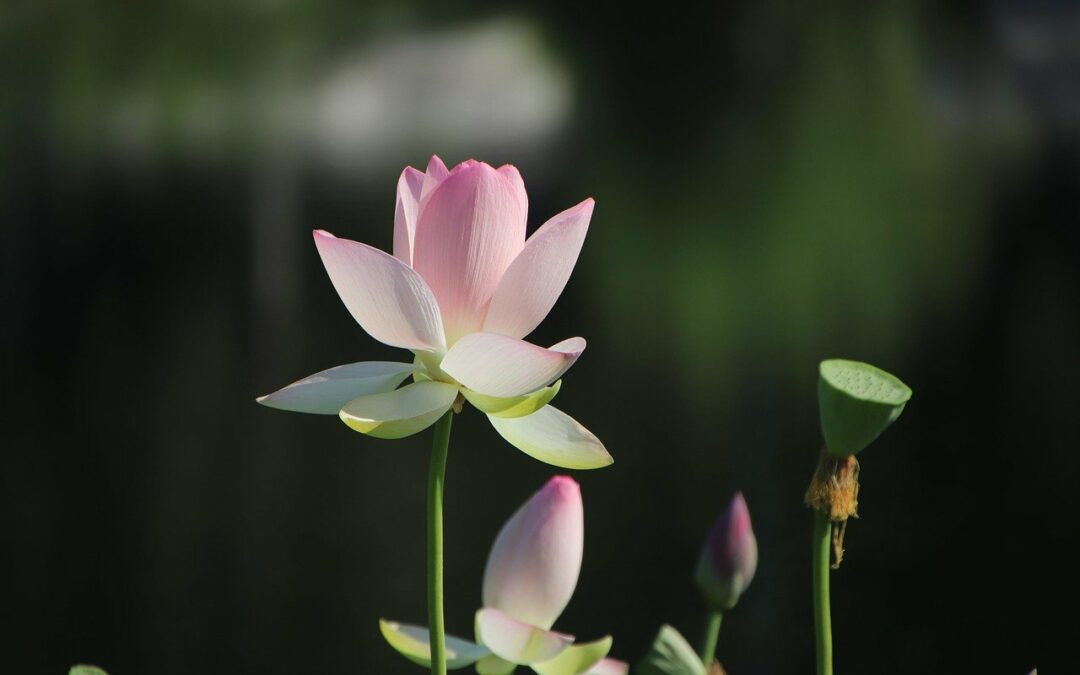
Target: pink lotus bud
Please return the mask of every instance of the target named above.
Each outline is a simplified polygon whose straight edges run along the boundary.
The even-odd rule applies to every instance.
[[[530,498],[502,527],[492,547],[484,574],[483,589],[484,606],[500,610],[515,620],[548,630],[569,602],[577,583],[583,557],[584,529],[583,503],[579,486],[575,480],[567,476],[555,476]]]
[[[696,569],[695,579],[706,601],[717,610],[726,610],[733,607],[752,580],[756,570],[758,559],[757,543],[753,531],[747,505],[742,493],[737,492],[728,507],[715,522],[708,535]]]

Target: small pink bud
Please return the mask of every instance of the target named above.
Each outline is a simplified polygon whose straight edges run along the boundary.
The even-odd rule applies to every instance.
[[[708,604],[719,610],[726,610],[732,608],[753,579],[758,561],[758,550],[747,505],[742,493],[738,491],[727,508],[715,522],[708,535],[697,566],[695,579]]]

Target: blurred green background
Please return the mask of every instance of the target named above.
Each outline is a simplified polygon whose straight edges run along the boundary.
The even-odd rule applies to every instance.
[[[4,662],[13,673],[60,673],[79,661],[126,673],[422,673],[381,642],[378,617],[424,622],[424,487],[430,432],[395,443],[363,437],[334,420],[259,408],[253,398],[332,364],[399,356],[366,336],[339,303],[309,238],[314,227],[389,249],[398,172],[437,153],[451,164],[471,157],[520,167],[530,193],[529,228],[589,195],[598,203],[581,259],[560,304],[531,339],[542,344],[582,334],[591,346],[566,378],[559,404],[601,437],[617,460],[610,469],[580,474],[587,514],[585,562],[577,594],[557,627],[585,638],[614,633],[616,656],[636,662],[662,621],[698,640],[703,613],[689,578],[705,531],[736,488],[746,492],[762,552],[757,578],[723,628],[718,654],[731,674],[810,672],[809,514],[800,500],[817,458],[816,362],[834,356],[868,360],[901,376],[916,392],[903,417],[863,457],[861,516],[848,530],[845,563],[832,582],[839,673],[1022,672],[1052,656],[1062,624],[1050,616],[1078,562],[1063,551],[1078,538],[1076,411],[1080,373],[1080,63],[1080,24],[1072,3],[721,3],[634,8],[626,4],[248,0],[129,3],[12,0],[0,6],[0,354],[6,375],[2,475]],[[510,448],[472,409],[456,420],[447,480],[448,627],[468,637],[488,548],[503,520],[554,471]]]

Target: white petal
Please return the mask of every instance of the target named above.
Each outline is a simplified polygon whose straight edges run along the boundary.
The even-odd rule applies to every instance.
[[[401,438],[419,432],[432,424],[451,407],[458,393],[458,387],[446,383],[430,381],[413,383],[394,391],[357,398],[343,406],[339,414],[342,421],[352,429],[378,438],[391,439]]]
[[[316,414],[337,414],[346,403],[361,396],[391,391],[409,376],[417,368],[412,364],[389,362],[362,362],[335,367],[317,373],[257,399],[262,405],[277,409]]]
[[[380,619],[380,630],[384,638],[394,649],[413,662],[424,667],[430,668],[430,631],[424,627],[399,623]],[[488,649],[470,642],[450,635],[445,635],[446,645],[447,668],[452,670],[468,666],[491,654]]]
[[[532,669],[541,675],[580,675],[591,671],[590,669],[600,663],[609,652],[613,641],[609,635],[593,642],[574,644],[553,659],[545,662],[533,664]]]
[[[441,365],[443,371],[470,389],[488,396],[507,398],[531,393],[555,381],[575,362],[585,348],[585,339],[578,337],[565,340],[547,349],[517,339],[491,333],[474,333],[462,337],[447,353]]]
[[[593,469],[610,465],[614,460],[597,437],[575,420],[552,406],[549,405],[526,417],[502,418],[489,415],[489,421],[502,437],[520,450],[543,462],[568,469]]]
[[[478,612],[476,622],[481,642],[493,653],[509,662],[521,665],[527,665],[552,659],[568,647],[574,641],[572,636],[546,630],[517,620],[497,609],[485,608]]]
[[[439,308],[434,296],[421,276],[400,260],[382,251],[358,242],[338,238],[327,232],[319,230],[314,233],[316,245],[333,284],[346,307],[357,321],[372,337],[388,345],[416,350],[441,352],[445,350],[445,340]]]
[[[580,204],[553,217],[533,234],[503,275],[494,293],[482,330],[521,339],[532,332],[547,315],[561,294],[573,270],[586,235],[593,210],[593,199],[588,199]]]

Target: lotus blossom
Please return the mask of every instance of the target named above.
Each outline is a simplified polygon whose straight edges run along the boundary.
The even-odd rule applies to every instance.
[[[546,348],[522,340],[547,316],[568,281],[586,235],[594,204],[591,198],[551,218],[526,240],[527,195],[519,171],[509,164],[498,168],[471,159],[449,170],[437,156],[432,158],[425,173],[407,166],[398,182],[392,255],[362,243],[343,239],[321,230],[314,231],[315,243],[331,281],[348,310],[369,335],[385,344],[410,350],[415,357],[410,363],[360,362],[324,370],[257,400],[273,408],[319,414],[337,414],[352,429],[380,438],[399,438],[423,431],[452,407],[459,411],[462,398],[486,414],[499,434],[517,448],[541,461],[567,468],[583,469],[607,466],[613,460],[600,441],[573,418],[548,404],[560,389],[561,377],[585,350],[586,340],[575,336]],[[410,376],[414,381],[398,388]]]
[[[446,636],[448,669],[456,669],[475,664],[478,672],[484,675],[499,675],[512,672],[517,665],[525,665],[541,675],[626,675],[626,663],[605,658],[612,644],[610,636],[589,643],[574,644],[574,637],[551,629],[574,593],[581,567],[584,537],[583,505],[579,485],[570,477],[556,476],[519,508],[499,531],[488,558],[483,579],[483,608],[477,612],[475,623],[476,643],[450,636]],[[424,666],[429,666],[429,636],[426,628],[383,620],[380,624],[383,635],[392,646],[412,661]]]

